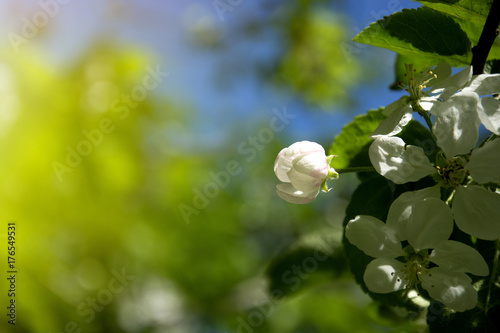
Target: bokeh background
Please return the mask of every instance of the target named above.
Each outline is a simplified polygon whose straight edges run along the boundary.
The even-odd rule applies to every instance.
[[[405,313],[376,306],[355,283],[343,258],[341,243],[343,212],[357,183],[356,176],[343,174],[329,194],[322,194],[310,205],[296,206],[280,200],[273,189],[277,182],[272,169],[276,153],[297,140],[319,141],[326,149],[352,117],[399,99],[401,92],[391,91],[395,53],[353,43],[350,39],[370,23],[403,8],[418,7],[414,1],[374,0],[359,1],[187,0],[76,0],[4,1],[0,3],[0,282],[1,332],[214,332],[410,332],[419,330],[417,319],[408,320]],[[16,222],[16,326],[8,324],[7,223]]]

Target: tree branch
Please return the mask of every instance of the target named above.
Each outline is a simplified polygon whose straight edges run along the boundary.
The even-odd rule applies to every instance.
[[[491,7],[484,26],[479,40],[477,45],[472,48],[473,57],[472,58],[471,65],[473,68],[473,75],[483,74],[486,61],[491,48],[495,40],[499,33],[498,29],[500,22],[500,0],[494,0]]]

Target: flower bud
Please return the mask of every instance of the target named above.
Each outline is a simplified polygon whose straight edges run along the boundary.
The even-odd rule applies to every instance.
[[[274,166],[275,175],[284,183],[276,186],[277,193],[283,199],[291,203],[302,204],[308,203],[315,199],[321,189],[327,191],[326,182],[326,178],[338,178],[338,173],[328,165],[332,157],[327,157],[322,146],[316,143],[307,141],[301,141],[293,144],[287,148],[281,150],[276,159]]]

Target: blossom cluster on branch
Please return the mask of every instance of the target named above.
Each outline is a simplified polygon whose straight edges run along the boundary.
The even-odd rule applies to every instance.
[[[388,105],[356,116],[335,138],[327,153],[319,144],[303,141],[282,150],[276,160],[274,171],[282,183],[276,187],[279,196],[289,202],[299,204],[311,203],[322,191],[329,191],[327,183],[331,179],[343,180],[342,173],[355,172],[359,181],[345,210],[342,251],[357,284],[376,302],[410,320],[428,324],[416,330],[437,333],[449,330],[468,332],[498,332],[498,319],[500,315],[500,39],[500,0],[450,1],[420,1],[418,8],[402,9],[378,19],[354,36],[353,42],[384,48],[397,53],[394,69],[396,79],[390,89],[403,89],[407,92]],[[347,55],[355,58],[358,52],[346,48]]]
[[[443,303],[454,311],[467,311],[477,306],[478,294],[469,275],[486,276],[490,273],[488,265],[482,256],[472,245],[450,239],[455,225],[473,239],[496,240],[500,237],[500,157],[500,102],[497,97],[500,92],[500,74],[472,75],[472,67],[467,67],[453,76],[451,66],[443,63],[433,69],[417,75],[412,65],[407,65],[406,81],[400,84],[409,94],[388,105],[383,112],[386,117],[371,134],[372,141],[368,153],[373,169],[394,184],[407,184],[431,176],[435,184],[422,190],[405,192],[392,202],[385,222],[368,215],[359,215],[349,221],[345,228],[345,236],[349,242],[374,259],[366,267],[363,279],[368,289],[375,293],[389,293],[404,289],[415,289],[419,295],[424,289],[429,297]],[[276,187],[279,196],[287,201],[298,204],[310,203],[322,189],[327,192],[326,180],[339,177],[339,173],[329,165],[333,156],[326,156],[324,149],[317,143],[304,141],[295,143],[278,154],[274,168],[277,177],[283,182]],[[422,116],[428,126],[436,148],[432,155],[415,145],[407,145],[399,135],[414,117],[414,112]],[[492,133],[491,137],[479,143],[480,124]]]

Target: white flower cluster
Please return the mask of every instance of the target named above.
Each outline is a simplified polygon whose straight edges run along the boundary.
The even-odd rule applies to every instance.
[[[446,203],[439,199],[439,192],[432,189],[425,189],[414,193],[407,192],[398,197],[391,206],[386,224],[372,216],[358,216],[349,222],[345,232],[348,240],[368,255],[376,258],[367,267],[364,276],[364,281],[370,290],[377,293],[387,293],[408,288],[418,288],[420,284],[432,298],[439,300],[456,311],[463,311],[474,308],[477,302],[477,291],[471,286],[472,279],[464,273],[487,276],[490,270],[481,255],[473,248],[460,242],[448,240],[453,230],[453,216]],[[402,241],[407,241],[408,245],[403,249]],[[396,260],[399,256],[403,261]]]
[[[385,223],[374,217],[362,215],[350,220],[346,226],[345,235],[348,241],[375,259],[367,265],[363,280],[370,291],[377,293],[387,293],[405,289],[425,289],[432,298],[440,301],[453,310],[465,311],[476,307],[478,296],[467,273],[479,276],[489,275],[489,268],[481,254],[469,245],[450,239],[455,222],[460,230],[476,238],[495,241],[500,238],[500,192],[489,190],[500,185],[500,140],[494,136],[478,147],[480,123],[496,136],[500,136],[500,100],[494,96],[500,95],[500,74],[472,76],[471,66],[452,76],[452,68],[447,64],[440,64],[435,69],[415,77],[413,67],[407,64],[407,84],[404,89],[410,94],[387,106],[383,112],[387,116],[371,135],[374,140],[369,149],[369,157],[375,170],[397,185],[417,181],[432,174],[437,185],[422,190],[403,193],[392,203]],[[278,196],[289,202],[299,204],[310,203],[322,189],[327,192],[326,180],[340,176],[330,165],[333,156],[326,156],[323,147],[316,143],[302,140],[279,152],[274,167],[275,174],[283,183],[276,186]],[[436,161],[431,162],[421,147],[409,145],[397,136],[413,117],[413,111],[424,117],[437,144]]]
[[[482,276],[489,275],[488,266],[480,254],[470,246],[449,239],[453,229],[453,220],[463,232],[480,239],[493,240],[500,238],[500,194],[489,190],[492,184],[500,184],[500,139],[492,139],[477,147],[481,122],[493,134],[500,135],[500,101],[492,96],[500,92],[500,75],[480,75],[472,77],[470,66],[451,77],[451,67],[443,64],[436,67],[435,72],[428,72],[414,79],[412,66],[407,66],[409,83],[406,90],[411,94],[389,105],[383,112],[388,116],[371,135],[374,140],[369,150],[369,157],[377,172],[397,184],[417,181],[432,174],[438,185],[423,190],[404,193],[392,203],[386,223],[369,216],[358,216],[350,221],[346,227],[346,238],[365,253],[375,258],[367,267],[364,276],[365,283],[372,292],[387,293],[406,288],[424,288],[431,297],[442,302],[453,310],[463,311],[475,308],[477,301],[477,292],[471,284],[472,280],[466,273]],[[406,144],[402,139],[396,136],[411,119],[414,111],[426,117],[440,151],[433,165],[422,148]],[[441,201],[441,188],[452,194]],[[435,84],[431,90],[424,90],[429,82]]]

